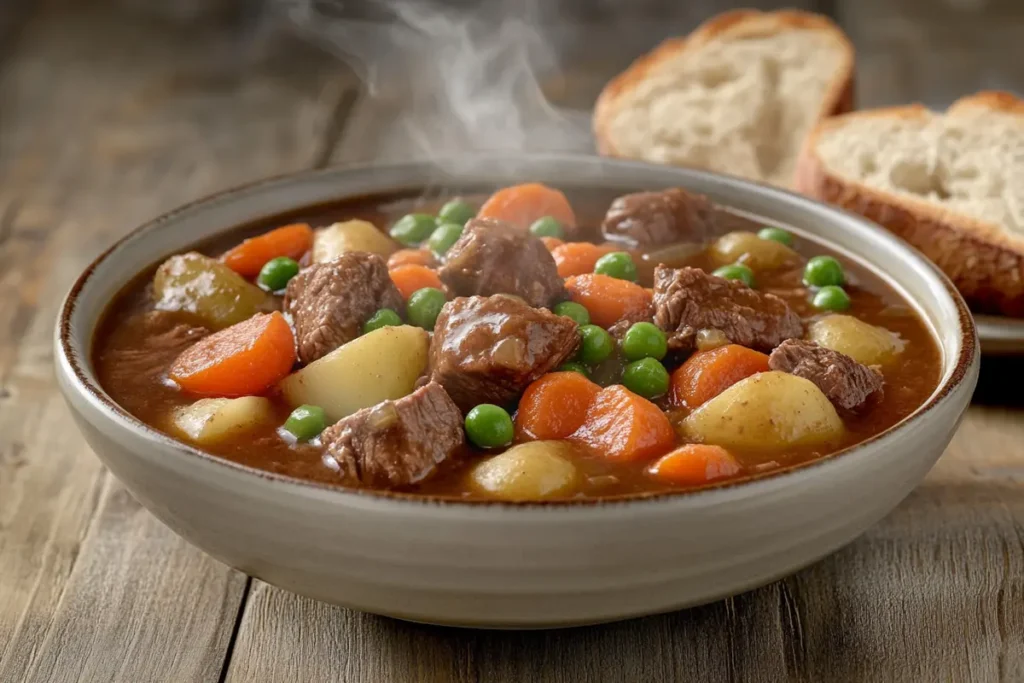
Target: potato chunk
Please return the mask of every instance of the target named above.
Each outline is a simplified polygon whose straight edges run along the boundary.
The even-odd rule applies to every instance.
[[[375,405],[385,400],[398,399],[410,393],[427,365],[428,333],[420,328],[406,325],[381,328],[352,340],[287,377],[279,385],[285,397],[292,406],[307,404],[318,405],[324,410],[329,422],[334,422],[363,408]]]
[[[472,489],[485,496],[505,500],[537,500],[570,495],[575,489],[578,479],[577,471],[571,460],[572,446],[564,441],[534,441],[515,446],[476,465],[469,474],[469,482]]]
[[[153,281],[153,292],[157,309],[172,311],[178,310],[194,313],[213,329],[221,329],[250,318],[256,313],[270,310],[272,299],[264,292],[244,279],[219,261],[195,252],[171,256],[158,268]]]
[[[799,254],[789,247],[777,241],[763,239],[751,232],[737,231],[726,234],[712,244],[710,251],[719,266],[734,263],[745,264],[754,271],[768,271],[799,264],[801,260]]]
[[[682,421],[681,430],[688,439],[738,450],[773,451],[788,447],[822,445],[835,441],[843,434],[844,426],[831,402],[812,382],[797,376],[772,371],[756,374],[738,382],[701,406]]]
[[[223,398],[201,399],[190,405],[179,408],[173,413],[172,422],[175,429],[197,445],[208,445],[223,441],[233,436],[241,435],[262,424],[269,424],[274,416],[270,401],[262,397],[248,396],[233,399]]]
[[[399,247],[395,242],[372,224],[363,220],[350,220],[343,222],[335,223],[314,233],[312,259],[314,263],[322,263],[330,261],[346,252],[357,251],[376,253],[386,258]]]
[[[808,330],[808,338],[822,346],[844,354],[865,365],[884,365],[891,362],[902,352],[904,343],[898,336],[882,327],[875,326],[848,315],[832,314],[812,323]]]

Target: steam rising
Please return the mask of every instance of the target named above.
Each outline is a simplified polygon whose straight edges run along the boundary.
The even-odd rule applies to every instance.
[[[558,53],[542,33],[544,0],[491,0],[460,9],[412,0],[371,0],[356,7],[345,0],[277,0],[278,7],[306,34],[349,64],[363,81],[369,96],[382,105],[382,115],[395,117],[387,134],[400,137],[409,152],[404,157],[436,160],[475,151],[527,152],[532,151],[584,151],[592,149],[587,112],[560,110],[550,103],[542,90],[536,74],[554,73],[558,65]],[[364,17],[353,16],[361,8]]]

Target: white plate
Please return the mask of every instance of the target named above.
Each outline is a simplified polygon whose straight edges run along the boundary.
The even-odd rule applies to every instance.
[[[974,316],[983,354],[1024,354],[1024,319],[1017,319],[998,316],[980,315]]]

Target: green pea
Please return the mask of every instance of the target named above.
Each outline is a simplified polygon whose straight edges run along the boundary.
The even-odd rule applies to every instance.
[[[625,252],[611,252],[598,259],[593,272],[616,278],[635,282],[637,279],[637,268],[631,256]]]
[[[660,361],[667,353],[667,339],[663,331],[650,322],[640,322],[631,326],[624,335],[621,346],[624,355],[628,360],[633,361],[645,358],[653,358]]]
[[[404,216],[391,227],[390,234],[395,240],[407,246],[416,246],[431,236],[437,226],[437,220],[429,214],[415,213]]]
[[[748,266],[739,263],[722,266],[711,273],[716,276],[731,280],[738,280],[750,287],[755,287],[754,275],[752,271]]]
[[[579,332],[581,339],[580,346],[574,359],[586,365],[591,366],[598,364],[608,358],[614,350],[615,342],[609,333],[597,325],[587,324],[579,327]]]
[[[471,409],[466,415],[464,423],[466,434],[470,441],[479,448],[494,448],[507,445],[512,441],[514,432],[513,422],[508,412],[499,406],[491,404],[480,404]]]
[[[812,301],[814,307],[821,310],[840,311],[847,310],[851,305],[851,300],[849,296],[842,287],[832,285],[828,285],[819,289],[815,294]]]
[[[292,435],[299,441],[308,441],[319,435],[326,428],[326,419],[324,410],[317,405],[304,404],[294,409],[289,416],[284,424],[283,429]]]
[[[446,301],[446,296],[440,289],[428,287],[417,290],[411,294],[407,302],[406,311],[409,322],[429,331],[433,330],[437,318]]]
[[[662,395],[668,391],[670,376],[664,366],[657,360],[653,358],[644,358],[630,363],[624,368],[622,376],[622,383],[629,390],[645,398],[651,399]]]
[[[545,237],[564,238],[564,231],[562,226],[558,220],[551,216],[545,216],[536,220],[529,228],[530,233],[537,237]]]
[[[841,264],[834,258],[830,256],[815,256],[808,261],[805,267],[803,279],[806,285],[814,287],[841,286],[845,281],[845,276]]]
[[[785,230],[777,227],[763,227],[757,234],[761,239],[778,242],[788,246],[792,246],[794,239],[792,234]]]
[[[275,292],[285,289],[288,283],[299,271],[299,264],[293,259],[286,257],[277,257],[267,262],[262,268],[257,278],[258,284],[268,291]]]
[[[577,362],[570,361],[564,363],[557,368],[558,371],[565,372],[576,372],[589,377],[589,369],[584,365]]]
[[[384,327],[391,326],[399,326],[403,324],[401,317],[393,310],[386,307],[375,312],[364,324],[361,332],[365,334]]]
[[[557,315],[568,317],[573,320],[579,325],[586,325],[590,323],[590,318],[589,313],[585,307],[575,302],[570,301],[566,301],[558,304],[554,307],[553,312]]]
[[[462,226],[476,215],[476,209],[471,205],[460,199],[454,199],[445,203],[438,212],[438,219],[443,222],[456,224]]]
[[[436,254],[440,256],[446,253],[462,235],[463,228],[460,224],[446,222],[438,226],[431,234],[427,243],[428,247]]]

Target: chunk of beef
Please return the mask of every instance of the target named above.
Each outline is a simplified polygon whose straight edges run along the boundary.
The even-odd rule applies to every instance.
[[[660,265],[655,271],[654,292],[655,322],[669,337],[669,349],[676,351],[692,350],[697,332],[702,329],[720,329],[731,342],[767,352],[786,339],[802,336],[803,330],[801,319],[780,297],[755,290],[740,282],[710,275],[697,268],[687,267],[675,269]]]
[[[399,488],[420,482],[433,475],[445,463],[453,460],[464,443],[463,416],[440,384],[431,383],[398,400],[389,400],[361,410],[341,420],[323,432],[321,438],[326,454],[337,463],[343,480],[350,485],[361,484],[376,488]]]
[[[146,402],[152,398],[152,384],[162,382],[167,370],[181,352],[210,333],[193,314],[177,311],[153,311],[132,316],[117,327],[97,358],[97,372],[102,385],[115,387],[127,398],[122,402],[127,409],[133,410],[132,401]]]
[[[606,239],[627,244],[633,247],[649,247],[683,241],[702,242],[711,233],[714,216],[713,205],[705,196],[691,193],[678,187],[658,192],[642,192],[621,196],[612,203],[602,224],[602,232]]]
[[[569,318],[527,305],[520,300],[506,295],[496,295],[489,297],[458,298],[446,303],[437,320],[431,344],[428,371],[432,380],[442,385],[463,412],[481,403],[508,404],[533,381],[571,357],[579,342],[576,323]]]
[[[456,296],[491,295],[505,293],[519,296],[533,307],[548,307],[566,298],[563,281],[559,275],[554,260],[540,239],[530,234],[519,231],[507,223],[492,219],[472,219],[466,225],[462,236],[446,253],[446,264],[439,272],[440,278]]]
[[[869,402],[880,398],[883,387],[883,377],[878,371],[863,364],[846,355],[811,342],[797,339],[790,339],[785,341],[770,354],[769,361],[770,369],[795,375],[811,381],[822,391],[837,408],[856,412]]]
[[[291,314],[295,329],[299,360],[307,364],[325,355],[358,336],[365,321],[381,308],[389,308],[401,313],[404,307],[403,298],[389,276],[386,263],[379,255],[365,252],[347,252],[328,262],[314,265],[302,271],[288,282],[284,303],[285,310]]]

